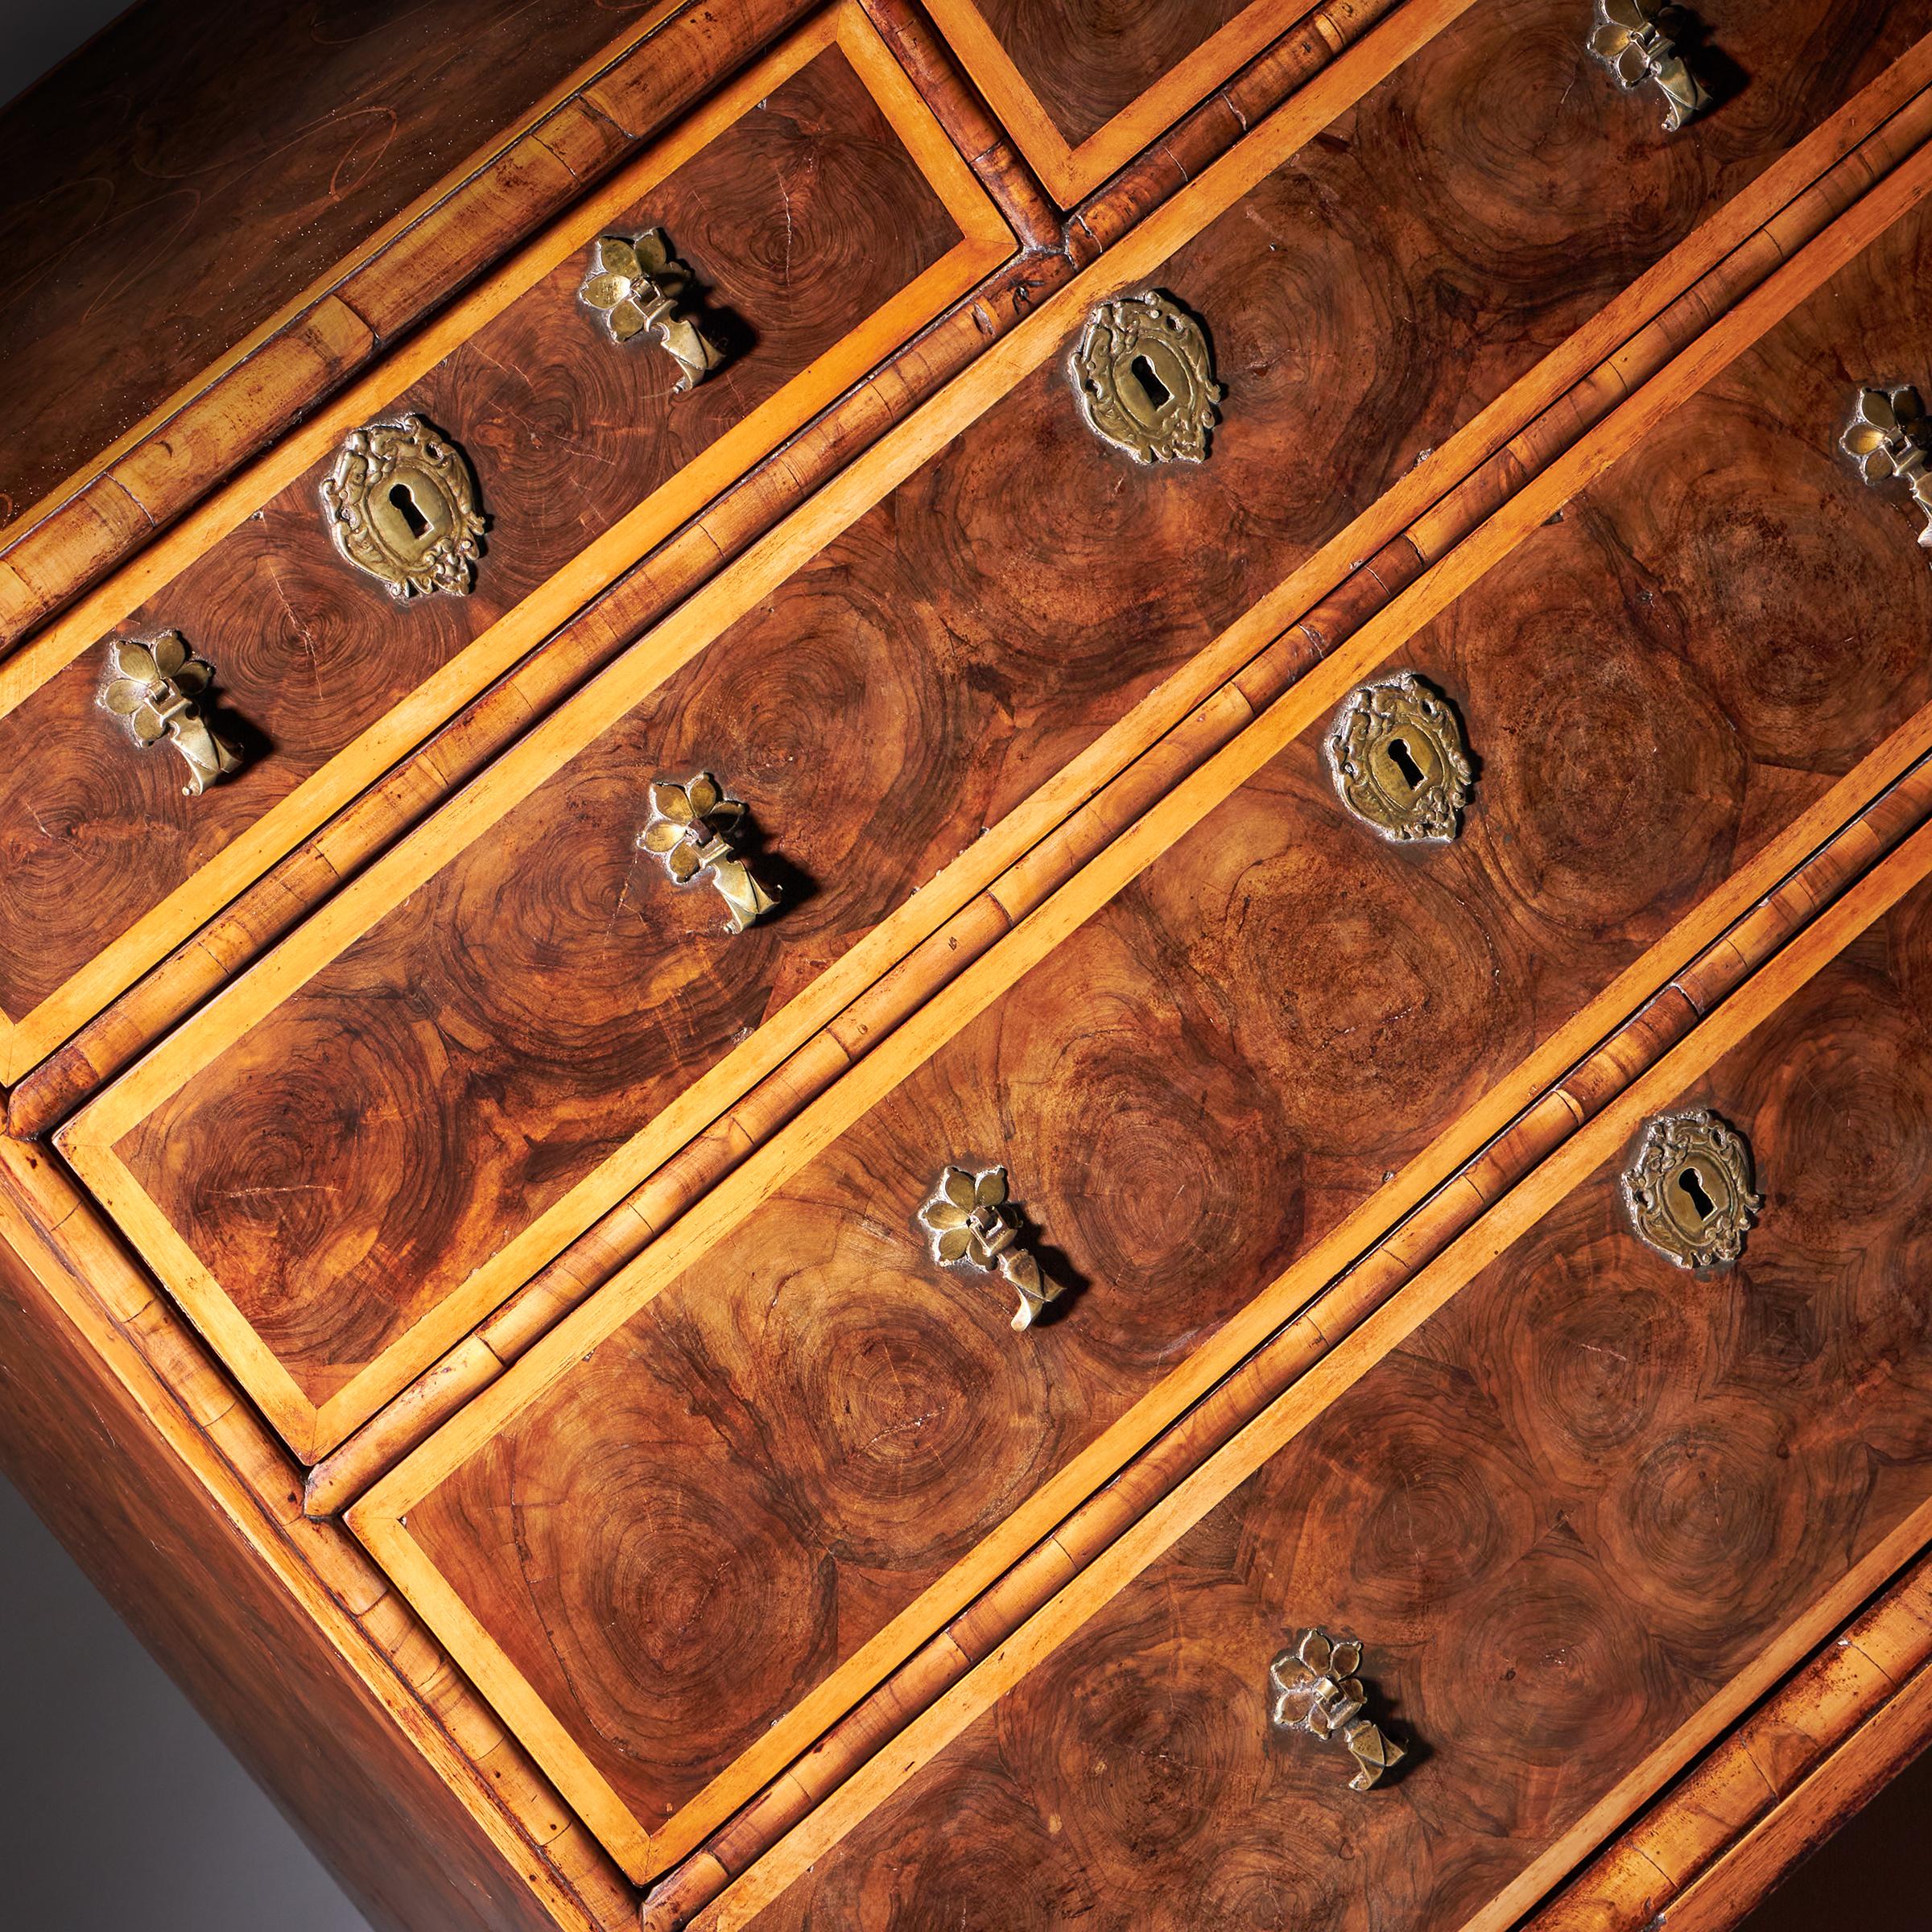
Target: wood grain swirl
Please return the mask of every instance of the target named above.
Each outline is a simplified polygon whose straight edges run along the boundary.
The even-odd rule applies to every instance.
[[[1929,326],[1872,297],[1922,258],[1932,221],[1914,217],[1812,299],[1610,474],[1481,580],[1400,656],[1456,703],[1481,766],[1460,839],[1445,848],[1384,843],[1335,797],[1315,729],[1294,743],[604,1343],[411,1511],[411,1534],[646,1826],[687,1800],[1179,1364],[1830,786],[1845,764],[1932,700],[1932,588],[1905,518],[1833,456],[1846,363],[1926,353]],[[1349,1447],[1364,1542],[1328,1550],[1335,1588],[1382,1550],[1414,1615],[1474,1549],[1509,1550],[1551,1468],[1464,1478],[1475,1426],[1461,1384],[1444,1381]],[[1635,1517],[1628,1561],[1657,1568],[1688,1620],[1708,1613],[1747,1517],[1766,1538],[1736,1614],[1802,1532],[1804,1501],[1748,1488],[1769,1425],[1757,1394],[1686,1421]],[[1525,1388],[1548,1407],[1579,1413],[1590,1455],[1616,1448],[1620,1416],[1662,1422],[1678,1302],[1565,1301],[1558,1288],[1524,1339]],[[912,1222],[940,1164],[1005,1162],[1044,1261],[1073,1291],[1017,1347],[997,1289],[932,1269]],[[1568,1629],[1579,1663],[1615,1658],[1633,1639],[1629,1616],[1596,1604],[1587,1575],[1558,1566],[1545,1598],[1496,1596],[1480,1641],[1512,1655]],[[1612,1720],[1562,1674],[1489,1692],[1550,1733],[1552,1768],[1582,1732],[1633,1728],[1646,1706]],[[1859,740],[1781,730],[1780,679],[1826,663],[1862,716]],[[610,1593],[637,1538],[707,1554],[683,1580]],[[729,1643],[671,1647],[667,1604],[744,1603]],[[710,1525],[758,1522],[757,1560],[729,1559]],[[665,1744],[655,1715],[671,1704],[703,1716]],[[1744,502],[1757,541],[1738,551],[1725,535]],[[812,1579],[803,1596],[763,1587],[772,1574]],[[138,1148],[144,1172],[163,1179],[158,1139]],[[1773,555],[1793,576],[1756,581]],[[1807,558],[1831,596],[1805,589]]]
[[[1461,1925],[1932,1492],[1932,1335],[1921,1293],[1932,1200],[1932,889],[1919,889],[1711,1071],[1682,1104],[1714,1106],[1751,1135],[1769,1204],[1737,1268],[1688,1278],[1633,1237],[1612,1162],[1580,1187],[890,1798],[755,1922],[761,1931],[865,1925],[872,1932],[1022,1928],[1450,1928]],[[1360,1633],[1379,1699],[1418,1752],[1402,1777],[1366,1802],[1347,1790],[1331,1753],[1266,1730],[1265,1665],[1289,1631],[1316,1620]]]
[[[1562,167],[1496,180],[1478,233],[1451,167],[1418,178],[1412,130],[1500,53],[1546,64],[1551,89],[1587,84],[1551,6],[1518,0],[1472,13],[1169,262],[1158,278],[1208,319],[1231,397],[1208,463],[1138,472],[1084,430],[1059,367],[1045,366],[312,980],[122,1143],[131,1168],[308,1392],[326,1397],[646,1123],[679,1091],[1350,518],[1769,156],[1769,128],[1701,147],[1643,139],[1612,110],[1568,117]],[[713,769],[749,802],[789,899],[780,919],[727,942],[703,896],[674,894],[630,851],[651,777]],[[1776,138],[1814,120],[1920,21],[1911,8],[1843,16],[1839,52],[1790,85]],[[381,1155],[348,1172],[336,1118],[379,1122]],[[295,1088],[313,1079],[337,1098],[334,1112],[302,1104]],[[1770,23],[1755,15],[1765,70],[1781,72]],[[1583,813],[1598,795],[1575,783],[1558,792]],[[1531,95],[1534,147],[1550,109]],[[336,1015],[367,1015],[355,1040]]]
[[[97,644],[0,720],[1,910],[0,1000],[19,1018],[150,908],[679,468],[947,251],[959,232],[844,56],[835,46],[824,50],[612,224],[666,228],[735,344],[736,358],[717,379],[675,398],[675,365],[644,342],[616,349],[576,298],[584,259],[569,257],[396,400],[457,440],[474,467],[490,527],[474,593],[393,603],[380,584],[343,563],[331,543],[316,497],[324,464],[301,477],[129,617],[121,631],[178,628],[216,667],[220,701],[255,735],[258,753],[236,780],[186,801],[168,758],[139,756],[93,708],[107,644]]]

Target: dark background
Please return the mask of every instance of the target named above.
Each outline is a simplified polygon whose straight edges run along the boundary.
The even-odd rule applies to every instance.
[[[41,1932],[366,1932],[366,1926],[291,1830],[138,1644],[4,1479],[0,1479],[0,1892],[7,1923]],[[1932,1756],[1910,1769],[1749,1921],[1748,1932],[1816,1932],[1868,1916],[1903,1928],[1932,1922],[1920,1870],[1932,1814]],[[122,0],[0,0],[0,102],[9,101],[122,10]]]

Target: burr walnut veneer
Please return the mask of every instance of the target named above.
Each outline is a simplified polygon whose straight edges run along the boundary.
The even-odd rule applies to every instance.
[[[266,162],[231,127],[153,292],[174,333],[104,355],[96,392],[63,404],[101,266],[0,291],[14,521],[0,532],[0,1443],[10,1468],[384,1925],[418,1932],[1101,1926],[1637,1932],[1662,1909],[1724,1926],[1932,1730],[1932,1374],[1924,1266],[1932,1209],[1932,1],[1295,0],[746,0],[613,10],[607,39],[473,10],[320,70],[352,118],[395,100],[387,146]],[[0,153],[41,138],[18,259],[47,264],[147,208],[114,141],[49,167],[61,103],[113,100],[184,0],[155,0],[0,121]],[[236,71],[345,9],[260,19]],[[208,223],[291,239],[286,260],[232,263]]]

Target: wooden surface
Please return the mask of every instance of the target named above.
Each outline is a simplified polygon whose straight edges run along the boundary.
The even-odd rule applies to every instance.
[[[1200,469],[1140,476],[1087,435],[1050,363],[690,666],[519,803],[502,767],[508,811],[472,846],[152,1117],[146,1146],[197,1147],[192,1168],[128,1147],[136,1183],[153,1182],[173,1235],[159,1259],[186,1293],[225,1294],[299,1393],[276,1397],[294,1434],[373,1364],[381,1388],[411,1355],[383,1356],[428,1316],[436,1325],[408,1344],[419,1368],[460,1307],[483,1310],[514,1281],[473,1276],[534,1217],[580,1213],[571,1196],[668,1100],[1126,707],[1509,382],[1596,299],[1557,237],[1503,263],[1499,213],[1488,308],[1441,293],[1448,174],[1418,203],[1397,130],[1425,101],[1540,9],[1468,15],[1359,109],[1351,139],[1311,148],[1165,266],[1162,277],[1216,321],[1225,376],[1243,397]],[[749,801],[793,902],[781,917],[738,939],[718,934],[707,894],[675,894],[633,846],[646,778],[710,767]],[[1266,345],[1298,332],[1278,305],[1316,286],[1341,308],[1368,250],[1418,316],[1389,374],[1457,361],[1459,384],[1334,397],[1321,354],[1278,362]],[[1625,159],[1678,181],[1683,223],[1760,163],[1761,129],[1747,152],[1699,156],[1649,144]],[[1009,478],[1040,451],[1051,499],[1013,515]],[[1621,233],[1600,273],[1612,286],[1667,237]],[[1320,207],[1344,196],[1364,213],[1340,261]],[[1632,143],[1600,120],[1577,134],[1608,164]],[[1622,229],[1600,180],[1579,196],[1604,228]],[[368,1409],[357,1396],[313,1439],[325,1448]],[[330,1137],[351,1118],[361,1121],[361,1166]],[[391,899],[423,876],[421,857],[392,869]],[[477,1106],[502,1124],[476,1159]],[[318,1108],[296,1090],[314,1078],[337,1099]],[[1312,411],[1333,419],[1332,442],[1307,431]],[[355,1039],[336,1023],[347,997],[357,1002]],[[274,1118],[273,1134],[237,1131],[237,1121]],[[1302,275],[1283,278],[1280,258],[1298,250]],[[527,769],[555,766],[533,740]]]
[[[1119,0],[1074,0],[1072,6],[1052,6],[1045,0],[980,0],[979,11],[1069,144],[1077,147],[1248,8],[1250,0],[1170,0],[1156,6],[1119,4]],[[1286,25],[1295,10],[1263,10]]]
[[[89,1307],[86,1293],[24,1224],[21,1199],[0,1183],[0,1463],[93,1581],[250,1770],[291,1815],[378,1932],[607,1932],[527,1842],[516,1852],[506,1819],[489,1834],[452,1783],[452,1753],[426,1749],[426,1728],[411,1729],[342,1653],[290,1578],[292,1551],[278,1566],[262,1549],[280,1540],[259,1505],[244,1497],[136,1352]],[[43,1274],[26,1264],[11,1242],[35,1255]],[[182,1452],[184,1437],[199,1446],[199,1461]]]
[[[1637,1932],[1668,1908],[1672,1924],[1693,1924],[1709,1932],[1739,1923],[1795,1864],[1818,1848],[1927,1741],[1932,1726],[1932,1561],[1924,1557],[1711,1750],[1533,1919],[1534,1932]],[[1789,1899],[1779,1901],[1761,1926],[1800,1925]],[[1841,1874],[1854,1871],[1848,1845],[1832,1851]],[[1860,1871],[1856,1882],[1884,1894],[1877,1874]]]
[[[1237,69],[1313,14],[1319,23],[1348,15],[1349,2],[1314,9],[1304,0],[1157,0],[1155,4],[1121,5],[1118,0],[1080,0],[1063,7],[1041,0],[933,0],[930,11],[976,81],[1057,200],[1068,208],[1152,142]]]
[[[172,753],[139,753],[94,706],[106,644],[89,641],[86,606],[10,667],[0,733],[11,776],[0,804],[0,840],[11,852],[6,910],[34,931],[32,944],[0,948],[0,998],[19,1028],[8,1055],[15,1074],[210,909],[369,774],[670,528],[735,470],[914,326],[995,254],[1004,232],[856,6],[834,7],[732,90],[665,155],[647,158],[546,242],[520,292],[397,394],[357,398],[357,423],[414,409],[460,445],[475,470],[490,530],[472,595],[394,600],[336,554],[316,497],[339,440],[120,619],[114,635],[175,627],[217,668],[219,700],[254,750],[240,774],[192,801],[182,799]],[[591,234],[665,226],[737,346],[728,369],[686,396],[671,396],[675,367],[642,340],[619,349],[576,299]]]
[[[0,416],[9,426],[0,471],[0,526],[120,436],[496,134],[506,130],[652,4],[652,0],[609,0],[592,9],[564,0],[438,0],[398,10],[351,0],[275,0],[268,5],[143,0],[0,115],[0,174],[9,184],[4,268],[0,270]]]
[[[1298,741],[729,1236],[547,1387],[532,1375],[501,1432],[452,1431],[476,1448],[408,1504],[410,1541],[461,1610],[459,1642],[567,1790],[617,1794],[646,1827],[687,1802],[702,1816],[736,1758],[774,1769],[809,1718],[795,1701],[916,1641],[923,1596],[1070,1467],[1271,1280],[1422,1151],[1932,694],[1921,643],[1932,597],[1909,529],[1835,457],[1845,360],[1924,354],[1922,328],[1872,294],[1915,274],[1932,228],[1913,217],[1894,229],[1567,512],[1503,562],[1402,656],[1458,703],[1483,768],[1462,840],[1446,850],[1385,846],[1335,803],[1314,732]],[[943,1164],[1005,1162],[1047,1263],[1075,1290],[1055,1319],[1015,1346],[1003,1290],[932,1271],[912,1217]],[[1785,688],[1831,690],[1847,708],[1802,730],[1780,701]],[[1736,549],[1742,503],[1756,542]]]
[[[616,1274],[855,1064],[938,1009],[921,1005],[951,989],[1016,922],[1026,921],[1030,959],[1051,947],[1034,915],[1129,823],[1154,807],[1136,836],[1163,817],[1185,775],[1203,766],[1298,679],[1298,722],[1281,726],[1278,745],[1339,697],[1348,682],[1307,679],[1311,663],[1336,653],[1362,675],[1404,635],[1377,621],[1428,559],[1455,551],[1472,577],[1563,501],[1559,473],[1587,478],[1650,434],[1666,407],[1616,410],[1628,394],[1683,353],[1677,382],[1693,387],[1885,227],[1913,196],[1914,148],[1932,127],[1932,93],[1916,91],[1932,68],[1930,39],[1867,89],[1464,428],[1377,505],[1368,531],[1400,530],[1420,505],[1432,505],[1400,535],[1364,558],[1379,536],[1352,524],[1115,727],[1057,786],[1059,819],[1038,819],[1002,872],[996,840],[985,840],[820,980],[811,1003],[836,1017],[732,1100],[730,1059],[688,1089],[681,1106],[697,1101],[710,1083],[729,1104],[702,1134],[660,1162],[467,1337],[311,1472],[308,1506],[321,1515],[339,1510],[500,1374],[584,1297]],[[919,939],[911,954],[851,997],[837,986],[962,867],[992,881]],[[1794,857],[1856,801],[1823,801],[1789,833]],[[44,1107],[75,1069],[51,1063],[47,1077],[14,1095],[15,1117]],[[1008,985],[1027,968],[1018,934],[998,959]],[[1138,753],[1118,771],[1102,762],[1116,738]],[[1416,582],[1412,590],[1439,609],[1453,592]],[[1220,781],[1222,790],[1266,760],[1263,749]],[[1096,790],[1084,800],[1063,783],[1076,771]],[[1355,633],[1383,634],[1380,647],[1358,651]],[[62,1060],[76,1063],[95,1043],[84,1038]],[[1701,942],[1679,928],[1682,959]],[[1204,797],[1162,842],[1199,816]],[[1753,221],[1773,209],[1775,225],[1752,233]],[[1113,890],[1093,868],[1094,895]],[[1126,878],[1158,844],[1113,877]],[[1830,225],[1862,193],[1854,215]],[[1706,908],[1721,925],[1720,899]]]
[[[1749,1133],[1769,1204],[1736,1269],[1691,1278],[1631,1236],[1614,1162],[1599,1170],[1096,1616],[756,1922],[763,1926],[1253,1924],[1265,1911],[1295,1926],[1506,1924],[1486,1903],[1885,1538],[1924,1516],[1932,1484],[1932,1337],[1918,1296],[1932,1104],[1932,892],[1922,887],[1682,1098],[1715,1108]],[[1360,1634],[1381,1709],[1418,1748],[1401,1778],[1366,1801],[1346,1789],[1335,1753],[1267,1732],[1265,1666],[1290,1632],[1315,1621]]]

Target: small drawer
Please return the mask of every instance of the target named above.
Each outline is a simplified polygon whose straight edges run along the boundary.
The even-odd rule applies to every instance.
[[[715,1239],[679,1232],[623,1271],[351,1513],[386,1567],[634,1875],[677,1857],[1426,1194],[1932,744],[1932,584],[1907,506],[1868,488],[1838,445],[1856,394],[1844,369],[1926,365],[1932,324],[1888,292],[1913,283],[1932,230],[1926,212],[1908,214],[1359,685],[1327,665],[1222,755],[1229,793],[1118,890],[1096,866],[1083,923],[995,997],[997,949],[943,1045],[854,1084],[890,1088],[869,1107],[834,1090],[810,1138],[782,1143],[700,1209]],[[1022,1219],[1018,1245],[1062,1292],[1034,1324],[1026,1268],[939,1265],[973,1196],[941,1204],[942,1175],[998,1168]],[[124,1133],[115,1154],[180,1217],[199,1204],[184,1147],[214,1145],[217,1105],[254,1117],[239,1078],[185,1116],[167,1107]]]
[[[1012,251],[1013,239],[855,2],[846,0],[810,22],[426,331],[0,669],[0,1082],[11,1083],[604,586]],[[638,300],[675,292],[667,329],[615,338],[640,315],[594,267],[601,237],[663,234],[676,261]],[[188,691],[179,678],[147,709],[114,716],[101,702],[126,646],[173,635],[192,655]],[[212,732],[142,742],[185,697],[213,714]],[[723,365],[692,385],[700,335],[722,349]],[[232,749],[235,768],[219,772],[209,737]],[[148,685],[152,652],[130,661]]]
[[[1308,147],[1285,125],[1255,138],[1281,164],[1147,275],[1210,320],[1228,397],[1206,460],[1141,464],[1090,430],[1066,367],[1107,261],[601,676],[77,1120],[63,1143],[122,1225],[303,1459],[323,1456],[1039,836],[1042,795],[1075,760],[1131,756],[1125,719],[1235,621],[1510,383],[1783,141],[1827,110],[1931,8],[1919,0],[1877,31],[1868,8],[1812,4],[1864,52],[1827,78],[1781,68],[1785,36],[1765,31],[1753,70],[1775,93],[1745,137],[1709,126],[1670,143],[1583,53],[1569,0],[1505,0],[1471,10]],[[1534,66],[1563,155],[1462,220],[1459,167],[1421,167],[1409,134],[1416,111],[1506,49]],[[654,784],[712,774],[749,808],[734,833],[779,906],[749,925],[706,882],[679,890],[646,842]],[[1870,522],[1855,484],[1836,471],[1831,514]],[[1909,556],[1885,567],[1909,610],[1924,599]],[[1829,469],[1829,437],[1807,421],[1803,448]],[[935,451],[928,423],[968,421]]]
[[[1146,1927],[1288,1926],[1298,1932],[1503,1932],[1932,1538],[1932,1335],[1925,1295],[1932,1213],[1932,887],[1920,884],[1859,935],[1727,1053],[1687,1042],[1703,1071],[1644,1103],[1671,1116],[1711,1114],[1746,1141],[1762,1203],[1734,1264],[1688,1273],[1637,1234],[1624,1175],[1651,1170],[1644,1110],[1621,1107],[1577,1170],[1545,1191],[1529,1228],[1487,1265],[1451,1255],[1322,1364],[1331,1399],[1292,1386],[1158,1512],[1083,1573],[1042,1618],[895,1744],[882,1798],[849,1790],[692,1921],[693,1932],[784,1932],[860,1925],[883,1932],[1142,1932]],[[1282,1728],[1270,1667],[1311,1626],[1360,1640],[1366,1718],[1406,1752],[1388,1777],[1357,1791],[1352,1751],[1296,1728],[1298,1667]],[[728,1652],[731,1633],[714,1612],[707,1634]]]
[[[1300,23],[1311,36],[1321,33],[1311,15],[1340,10],[1297,0],[1143,0],[1125,10],[1100,0],[931,0],[927,11],[1055,200],[1069,208],[1140,152],[1262,50]]]

